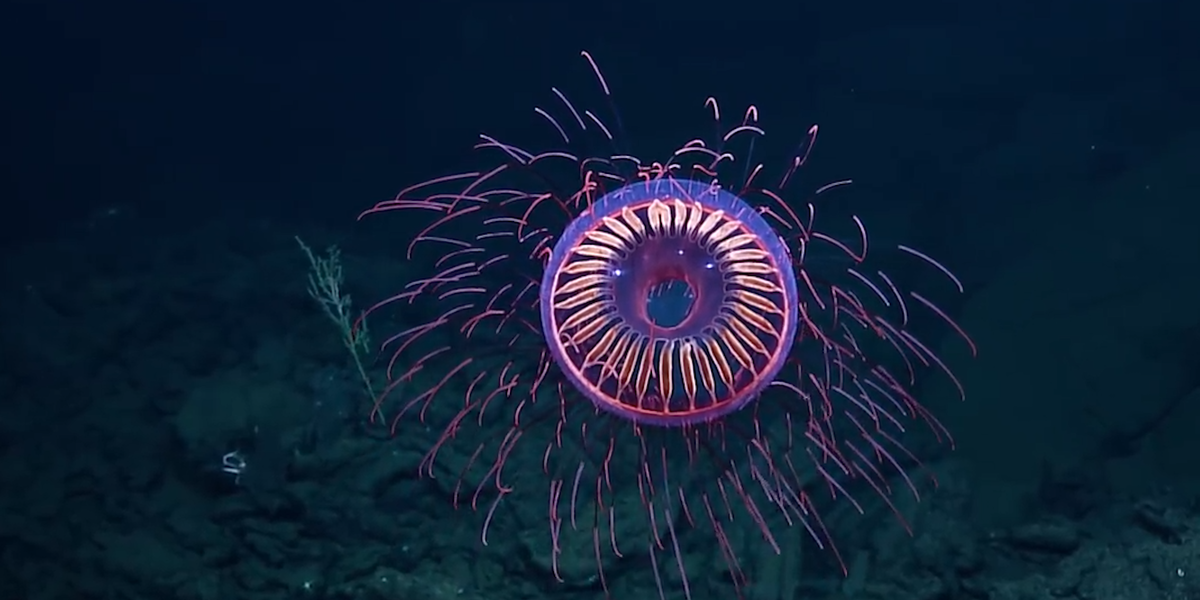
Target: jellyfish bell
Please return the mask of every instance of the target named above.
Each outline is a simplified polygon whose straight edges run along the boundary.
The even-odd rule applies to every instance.
[[[371,415],[397,432],[429,430],[420,471],[439,480],[452,504],[482,511],[480,541],[522,544],[529,559],[567,585],[598,585],[607,592],[647,571],[661,598],[669,587],[744,590],[754,573],[745,556],[750,538],[767,553],[783,553],[802,533],[846,568],[822,513],[835,502],[862,512],[869,497],[895,511],[895,496],[920,493],[909,472],[921,459],[904,444],[917,423],[944,441],[950,436],[913,394],[920,373],[932,369],[958,380],[911,328],[910,313],[925,310],[974,347],[964,332],[934,302],[869,264],[867,228],[856,215],[848,219],[852,237],[830,235],[818,220],[817,199],[841,182],[797,196],[795,174],[807,159],[818,129],[803,131],[799,148],[772,167],[754,155],[754,140],[764,135],[753,106],[730,122],[711,97],[702,106],[718,127],[717,136],[687,140],[663,162],[643,161],[621,150],[623,132],[608,85],[592,57],[585,52],[608,112],[577,105],[557,88],[535,113],[559,139],[560,147],[533,150],[483,134],[475,149],[491,157],[477,169],[416,184],[363,213],[404,212],[408,257],[417,275],[366,313],[399,306],[405,324],[384,342],[388,383]],[[897,246],[897,255],[940,273],[960,293],[962,284],[938,261],[909,246]],[[843,256],[828,269],[809,265],[813,252]],[[686,548],[705,547],[713,556],[701,559]]]
[[[749,404],[776,377],[790,351],[797,323],[797,291],[790,257],[781,238],[751,206],[713,183],[667,177],[629,183],[600,197],[567,227],[552,251],[541,282],[541,327],[556,362],[573,385],[602,409],[635,422],[664,426],[692,425],[716,419]],[[661,307],[670,291],[687,300],[686,309]],[[667,327],[660,322],[672,315],[677,322]]]

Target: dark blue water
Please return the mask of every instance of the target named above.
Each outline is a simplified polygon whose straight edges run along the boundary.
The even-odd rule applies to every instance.
[[[7,599],[156,598],[753,598],[1199,598],[1200,492],[1194,432],[1200,424],[1200,256],[1197,159],[1200,154],[1200,5],[1175,0],[954,2],[577,3],[541,1],[416,3],[16,2],[3,6],[4,217],[0,219],[0,596]],[[781,200],[755,196],[793,248],[806,318],[781,384],[731,418],[691,429],[636,428],[584,401],[546,354],[534,302],[545,256],[538,235],[552,236],[586,205],[573,191],[646,175],[695,139],[737,158],[713,171],[733,191],[780,187]],[[437,196],[446,186],[405,193],[426,204],[358,218],[409,185],[460,172],[486,173],[500,163],[512,167],[460,196]],[[666,327],[688,315],[694,296],[685,284],[666,285],[650,299],[649,315]],[[530,164],[516,151],[472,147],[491,138],[525,151],[568,154]],[[427,230],[449,204],[485,207]],[[722,135],[743,122],[763,129],[753,140]],[[601,66],[609,97],[580,51]]]

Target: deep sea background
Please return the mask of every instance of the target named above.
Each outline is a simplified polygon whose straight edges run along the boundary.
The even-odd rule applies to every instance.
[[[479,545],[480,514],[450,505],[445,487],[416,474],[431,435],[418,424],[393,436],[366,421],[370,404],[334,328],[305,291],[309,265],[293,238],[341,249],[347,288],[357,306],[392,295],[418,272],[402,256],[411,228],[387,216],[357,222],[357,214],[414,182],[480,165],[470,150],[481,131],[532,146],[548,140],[531,107],[549,103],[551,85],[598,98],[582,49],[602,63],[636,152],[650,161],[709,131],[702,102],[711,95],[736,112],[755,103],[769,131],[759,152],[783,156],[817,122],[822,134],[803,176],[813,182],[856,180],[843,196],[882,244],[909,243],[943,259],[968,287],[964,297],[944,307],[977,339],[980,357],[947,356],[969,391],[960,403],[940,380],[920,387],[919,396],[957,436],[954,450],[923,457],[940,482],[911,513],[911,536],[887,514],[833,515],[829,522],[852,566],[849,576],[800,536],[788,561],[747,553],[751,600],[848,599],[1200,600],[1200,60],[1200,4],[1178,0],[742,2],[585,2],[538,0],[307,3],[6,0],[0,14],[4,147],[0,245],[0,600],[28,599],[603,598],[593,577],[557,583],[533,544]],[[646,563],[631,559],[610,572],[611,595],[621,600],[658,597]],[[693,576],[695,600],[731,597],[717,575]],[[222,456],[234,452],[249,463],[241,477],[223,471]],[[377,340],[398,323],[379,323]]]

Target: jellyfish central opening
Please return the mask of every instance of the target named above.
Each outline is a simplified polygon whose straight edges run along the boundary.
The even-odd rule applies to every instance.
[[[696,298],[695,291],[688,282],[678,276],[670,276],[653,284],[649,287],[645,301],[646,314],[651,323],[658,327],[673,328],[682,324],[692,312]]]

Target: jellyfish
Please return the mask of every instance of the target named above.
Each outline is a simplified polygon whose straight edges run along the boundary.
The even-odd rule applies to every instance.
[[[370,416],[398,435],[429,429],[421,473],[444,481],[452,503],[479,510],[481,543],[495,542],[493,527],[524,537],[536,525],[539,559],[559,581],[576,580],[580,554],[589,557],[585,583],[611,590],[611,579],[634,557],[644,558],[661,598],[675,585],[690,599],[697,572],[687,548],[706,544],[724,565],[721,579],[740,593],[752,579],[741,556],[748,537],[778,553],[800,534],[827,551],[844,571],[846,565],[822,514],[837,502],[862,512],[867,497],[877,498],[899,515],[896,494],[921,494],[912,474],[922,459],[905,444],[915,427],[948,445],[953,439],[913,391],[923,374],[940,372],[964,393],[950,368],[913,330],[918,310],[976,351],[970,337],[928,297],[871,265],[867,229],[860,217],[850,217],[852,236],[834,235],[817,222],[821,197],[849,182],[826,184],[804,195],[793,190],[817,138],[816,125],[800,133],[796,151],[773,161],[754,156],[755,142],[766,134],[754,105],[729,122],[712,96],[701,105],[716,133],[683,141],[670,155],[648,162],[631,153],[609,84],[592,56],[584,51],[604,108],[588,108],[552,87],[548,105],[532,110],[555,143],[536,149],[482,133],[476,146],[481,168],[423,181],[362,213],[403,213],[410,282],[365,312],[366,317],[396,307],[402,325],[383,344],[388,381]],[[909,245],[886,249],[939,276],[950,293],[963,293],[961,281],[940,262]],[[536,520],[500,512],[505,500],[534,488],[542,499]]]

